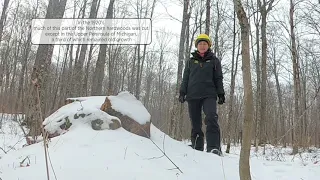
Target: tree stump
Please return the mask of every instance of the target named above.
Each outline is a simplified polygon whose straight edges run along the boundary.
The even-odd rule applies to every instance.
[[[117,111],[112,108],[112,105],[107,96],[103,105],[102,103],[101,110],[107,113],[112,116],[114,116],[120,119],[121,123],[121,126],[126,130],[130,132],[143,137],[150,138],[150,122],[146,122],[145,124],[141,124],[132,118],[126,115],[124,115],[120,112]]]

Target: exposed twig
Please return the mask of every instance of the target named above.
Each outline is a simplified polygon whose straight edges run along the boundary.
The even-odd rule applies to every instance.
[[[168,157],[164,150],[165,150],[164,147],[164,139],[163,142],[163,150],[155,143],[144,129],[139,126],[140,129],[147,135],[149,140],[164,154],[162,156],[158,157],[150,158],[153,159],[160,158],[164,156],[177,168],[174,169],[178,169],[181,173],[183,173],[181,169]],[[136,152],[135,154],[138,156],[139,156]]]
[[[1,146],[0,148],[6,155],[7,153]]]
[[[43,126],[41,126],[42,133],[43,137],[44,147],[45,156],[46,166],[47,176],[47,180],[50,180],[49,169],[48,165],[47,148],[47,143],[46,141],[47,137],[44,130]],[[37,80],[36,80],[32,82],[35,86],[37,93],[38,104],[39,108],[40,120],[39,120],[42,125],[42,114],[41,110],[40,99],[39,86],[37,82]]]
[[[27,157],[23,159],[20,163],[20,166],[24,163],[27,158],[29,162],[29,166],[30,164],[30,159],[28,155]]]
[[[18,141],[12,146],[10,146],[10,148],[7,152],[7,153],[13,149],[17,144],[23,140],[25,139],[23,138]]]
[[[180,168],[170,168],[168,169],[166,170],[173,170],[178,169]]]
[[[52,163],[49,152],[48,151],[48,155],[51,167],[53,171],[53,173],[55,177],[56,180],[57,180],[57,177],[53,167]]]
[[[149,140],[160,150],[163,154],[176,168],[177,169],[182,173],[183,173],[179,167],[173,162],[161,148],[152,140],[150,136],[148,136]],[[143,131],[147,134],[144,129],[139,126]]]
[[[164,3],[160,1],[160,3],[165,9],[168,16],[170,16],[171,20],[175,20],[181,23],[182,23],[182,21],[178,19],[169,13],[166,5],[162,4]]]
[[[149,158],[146,160],[159,159],[163,157],[165,156],[163,154],[162,156]]]
[[[20,118],[18,118],[18,115],[15,115],[14,120],[16,120],[16,121],[19,125],[19,126],[23,133],[26,138],[27,136],[27,134],[24,129],[22,125],[21,125],[23,121],[20,120]]]

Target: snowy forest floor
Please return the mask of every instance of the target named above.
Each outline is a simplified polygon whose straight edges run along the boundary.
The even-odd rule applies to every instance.
[[[134,179],[139,180],[143,179],[164,180],[162,179],[175,180],[213,179],[222,180],[239,180],[238,170],[240,150],[240,146],[231,146],[230,154],[224,153],[224,157],[220,157],[209,153],[196,151],[187,146],[188,142],[184,142],[175,141],[152,125],[151,128],[151,140],[132,134],[121,128],[113,131],[109,130],[93,131],[89,125],[84,124],[75,128],[60,136],[51,139],[49,143],[49,152],[50,162],[49,167],[50,175],[50,179],[65,180],[82,180],[93,179],[97,180],[110,179],[116,179],[123,180]],[[46,173],[43,143],[39,143],[25,147],[21,147],[25,144],[25,139],[21,130],[17,123],[8,118],[2,118],[2,126],[0,132],[0,179],[5,180],[42,180],[46,179]],[[251,167],[252,179],[263,180],[318,180],[320,176],[320,150],[315,148],[310,148],[310,152],[303,152],[293,156],[290,148],[284,148],[268,145],[266,148],[266,154],[262,155],[264,148],[260,147],[258,153],[253,146],[250,161]],[[157,147],[157,146],[178,166],[182,173],[169,161]],[[224,152],[226,147],[224,144],[223,150]]]

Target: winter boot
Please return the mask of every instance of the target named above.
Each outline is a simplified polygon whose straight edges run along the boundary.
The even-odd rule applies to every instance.
[[[205,150],[204,149],[204,137],[202,136],[197,135],[196,137],[191,137],[191,140],[192,144],[190,146],[194,149],[201,151]]]

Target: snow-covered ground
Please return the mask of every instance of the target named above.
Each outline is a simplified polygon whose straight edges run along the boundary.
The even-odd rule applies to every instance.
[[[240,147],[236,146],[231,148],[231,153],[221,157],[215,155],[210,153],[200,152],[192,149],[184,142],[175,141],[159,130],[155,126],[151,125],[151,140],[131,133],[121,128],[114,130],[107,129],[98,131],[93,130],[87,120],[91,116],[87,116],[77,122],[73,119],[73,124],[70,129],[62,135],[51,139],[49,143],[49,163],[50,179],[65,180],[86,180],[90,179],[99,180],[111,179],[124,180],[162,180],[166,179],[171,180],[192,180],[196,179],[217,180],[239,180],[238,172]],[[297,155],[292,162],[293,156],[290,156],[284,148],[282,152],[277,154],[274,147],[268,146],[264,157],[260,152],[251,154],[251,161],[252,179],[261,180],[319,180],[320,174],[319,152],[307,153],[303,154],[300,159]],[[13,150],[6,154],[2,154],[0,162],[0,177],[3,180],[46,180],[46,170],[43,143],[38,143],[17,150]],[[94,113],[101,113],[98,116],[102,117],[101,112],[93,109],[101,108],[94,103],[82,103],[82,109],[77,107],[79,107],[79,103],[76,102],[68,106],[71,110],[84,111],[88,112],[90,108]],[[271,157],[283,156],[283,158],[273,159]],[[104,102],[104,97],[100,97],[102,98],[100,102]],[[66,113],[64,110],[58,113]],[[54,122],[53,118],[50,122]],[[166,156],[161,152],[165,152]],[[1,139],[1,146],[3,139]],[[167,158],[168,156],[172,162]]]
[[[6,153],[15,150],[19,149],[25,144],[25,140],[23,132],[16,121],[13,121],[13,119],[20,119],[22,115],[18,115],[4,114],[0,113],[0,124],[2,124],[0,130],[0,158]]]
[[[320,149],[314,148],[316,147],[311,147],[306,150],[300,149],[298,154],[294,155],[290,154],[292,153],[292,148],[287,147],[287,148],[280,147],[276,147],[271,145],[266,145],[265,155],[264,153],[263,155],[263,147],[259,147],[259,151],[257,152],[255,151],[255,147],[251,147],[251,157],[252,159],[256,159],[268,161],[289,162],[293,162],[296,164],[303,166],[312,165],[316,164],[320,165]],[[238,147],[233,147],[233,151],[231,151],[231,153],[238,154],[240,154],[240,148]]]

